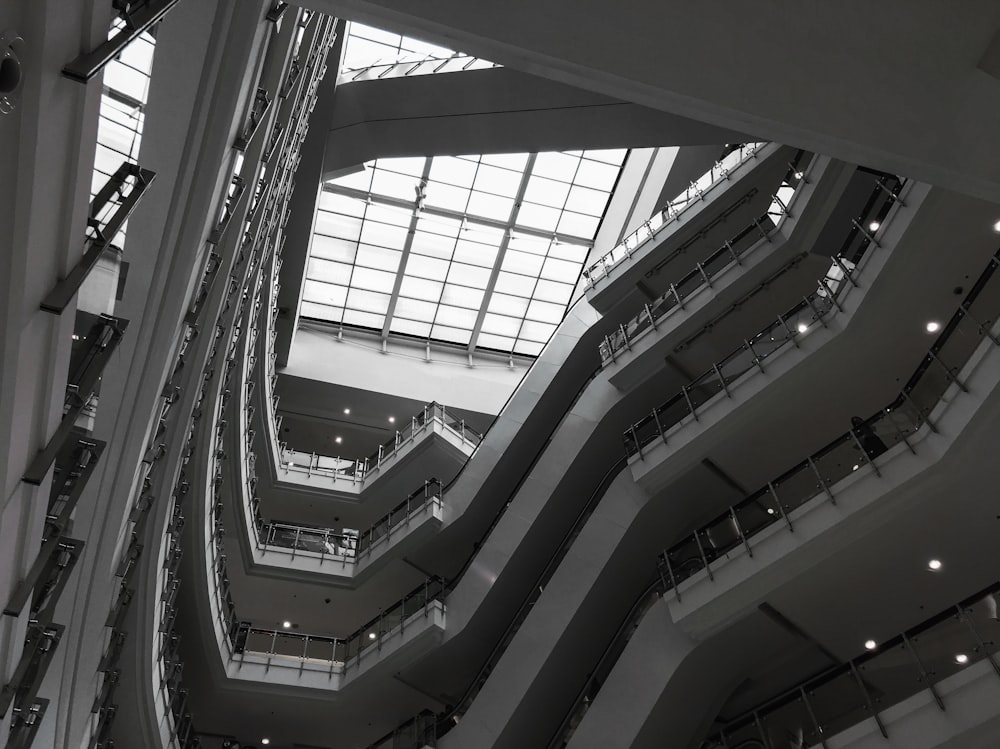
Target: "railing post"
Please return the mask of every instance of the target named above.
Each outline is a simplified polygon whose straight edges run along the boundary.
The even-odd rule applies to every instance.
[[[941,366],[949,380],[960,388],[962,392],[968,393],[967,386],[956,377],[948,366],[942,362],[932,348],[929,352],[929,356],[937,363]]]
[[[921,679],[927,686],[936,703],[941,710],[945,712],[945,705],[934,684],[926,670],[924,665],[912,642],[905,632],[902,635],[904,644],[916,663],[921,675]]]
[[[995,673],[1000,677],[1000,667],[994,655],[986,646],[975,627],[972,621],[962,607],[957,605],[955,608],[961,621],[966,624],[976,643],[978,651],[983,653],[990,663]]]
[[[645,460],[642,452],[642,447],[640,444],[635,428],[634,424],[630,426],[630,430],[633,438],[633,441],[640,459],[641,460]]]
[[[838,311],[842,313],[843,309],[838,300],[835,293],[828,283],[825,277],[820,280],[820,284],[826,291],[831,302]]]
[[[671,584],[674,591],[676,600],[681,603],[681,595],[679,591],[675,575],[672,569],[672,565],[670,564],[668,552],[664,550],[661,555],[666,565]]]
[[[712,288],[711,280],[706,271],[702,263],[698,262],[696,266],[702,277],[705,284],[708,288]]]
[[[619,331],[626,349],[630,351],[631,350],[630,341],[624,324],[619,324]]]
[[[878,468],[863,446],[855,430],[852,425],[850,433],[858,449],[862,454],[866,463],[872,467],[876,476],[881,477],[881,474]]]
[[[658,433],[665,444],[667,443],[667,439],[658,415],[658,411],[654,409],[652,413],[657,429]]]
[[[807,460],[817,479],[820,486],[827,495],[832,505],[836,505],[836,500],[828,484],[822,476],[811,455]]]
[[[838,256],[833,256],[832,259],[835,265],[837,265],[851,285],[857,288],[858,286],[857,282],[854,280],[852,271],[845,266]]]
[[[874,247],[879,248],[880,246],[875,239],[873,235],[866,230],[858,221],[857,219],[852,219],[852,223],[859,231],[863,236],[865,236]]]
[[[742,266],[741,260],[739,256],[735,251],[731,243],[731,241],[727,240],[724,245],[727,250],[732,258],[733,262],[738,266]]]
[[[804,296],[803,299],[813,312],[814,317],[824,328],[828,327],[824,316],[815,306],[811,296]]]
[[[697,423],[698,417],[695,411],[694,406],[690,398],[687,386],[682,384],[682,393],[686,401],[692,416]]]
[[[793,529],[791,522],[784,510],[775,488],[772,482],[768,481],[767,486],[775,502],[778,513],[785,521],[790,531],[794,530]]]
[[[764,728],[758,712],[754,710],[753,714],[754,722],[757,729],[759,738],[765,749],[774,749]]]
[[[912,398],[909,392],[905,388],[901,393],[905,399],[909,402],[916,412],[928,426],[928,427],[932,433],[938,433],[936,426],[929,417],[929,412],[925,416],[922,412],[920,408]]]
[[[793,343],[796,348],[799,348],[800,346],[797,339],[798,335],[797,332],[793,332],[793,330],[788,326],[787,322],[781,314],[779,314],[778,319],[779,323],[784,327],[789,338]]]
[[[651,326],[655,332],[657,329],[656,321],[653,315],[652,310],[648,303],[644,305],[644,308]]]
[[[710,581],[714,581],[714,574],[711,569],[698,532],[696,530],[693,534],[701,557],[703,562],[704,567],[707,572]]]
[[[738,516],[733,506],[730,506],[730,515],[735,528],[746,550],[749,557],[753,558],[753,553],[746,536],[739,521]]]
[[[803,687],[799,687],[800,696],[805,707],[814,731],[824,749],[828,749],[822,729],[818,722],[814,711],[806,693]]]
[[[672,293],[679,308],[683,310],[684,306],[678,291],[674,283],[670,283],[670,292]]]
[[[751,343],[748,339],[744,339],[744,344],[748,351],[752,355],[753,363],[757,365],[761,373],[765,372],[760,359],[757,355]]]
[[[726,395],[730,398],[732,397],[726,381],[719,368],[717,364],[713,363],[713,369],[719,379],[721,385]]]
[[[864,696],[868,708],[871,712],[872,716],[876,722],[881,733],[884,738],[888,739],[888,733],[878,713],[875,708],[870,695],[854,664],[853,659],[849,663],[851,672]]]

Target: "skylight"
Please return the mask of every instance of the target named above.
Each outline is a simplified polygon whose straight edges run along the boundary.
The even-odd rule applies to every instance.
[[[136,162],[138,157],[156,39],[150,33],[143,33],[126,47],[120,54],[105,67],[103,81],[104,87],[101,99],[94,170],[92,175],[91,198],[95,195],[124,162]],[[112,24],[109,36],[119,33],[125,22],[117,17]],[[123,246],[126,223],[113,241],[119,247]],[[117,208],[120,197],[111,201],[103,213],[109,215]]]
[[[380,63],[387,63],[407,59],[415,59],[425,57],[450,57],[456,53],[452,50],[355,22],[349,25],[342,68],[346,70],[356,69]]]
[[[380,332],[383,338],[393,333],[430,340],[532,356],[539,353],[565,313],[627,151],[617,150],[380,159],[366,164],[362,171],[327,182],[319,200],[301,309],[301,316]]]

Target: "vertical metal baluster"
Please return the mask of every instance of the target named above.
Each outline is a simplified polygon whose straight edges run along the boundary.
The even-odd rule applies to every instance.
[[[654,316],[650,304],[645,304],[644,306],[650,325],[653,329],[655,333],[657,329],[656,320]]]
[[[798,336],[797,332],[793,332],[793,330],[788,326],[787,322],[781,314],[779,314],[778,319],[779,323],[784,327],[788,336],[789,340],[791,340],[796,348],[800,347],[798,340],[797,341]]]
[[[768,481],[767,486],[775,502],[779,514],[785,521],[790,531],[794,530],[793,529],[791,522],[784,509],[778,496],[775,488],[772,482]]]
[[[964,383],[959,380],[953,373],[949,367],[942,361],[939,358],[932,348],[929,352],[929,356],[937,363],[941,366],[949,380],[955,384],[958,385],[962,392],[968,392],[968,390]]]
[[[826,493],[832,505],[836,505],[836,500],[828,483],[822,476],[817,466],[812,457],[809,457],[807,460],[824,492]]]
[[[751,547],[739,521],[738,516],[733,506],[730,506],[730,513],[732,521],[745,548],[749,557],[753,558],[753,553]]]
[[[669,556],[667,551],[663,551],[662,556],[666,565],[671,584],[675,593],[675,597],[678,602],[681,602],[681,595],[678,588],[677,581],[670,563]]]
[[[816,735],[824,749],[828,749],[822,729],[817,719],[814,711],[806,693],[803,687],[799,688],[800,695]]]
[[[854,441],[856,446],[861,453],[866,463],[872,467],[876,476],[881,477],[881,473],[862,445],[858,436],[853,427],[849,431]]]
[[[719,379],[721,385],[728,398],[732,397],[726,381],[719,368],[717,364],[713,364],[713,369]]]
[[[813,313],[815,320],[819,321],[824,328],[828,327],[823,314],[816,308],[811,297],[803,297],[803,299],[811,309]]]
[[[697,531],[693,534],[696,541],[697,546],[703,562],[704,567],[706,570],[710,581],[714,581],[714,575],[711,569],[698,532]]]
[[[943,712],[946,709],[944,703],[924,665],[911,640],[904,632],[902,638],[905,646],[913,658],[919,669],[923,683],[926,684],[928,689],[938,706]]]
[[[754,710],[753,715],[755,724],[762,744],[768,749],[774,749],[766,731],[765,731],[758,712]]]
[[[670,291],[674,297],[678,307],[683,310],[684,306],[678,291],[674,283],[670,283]]]
[[[922,418],[924,423],[926,423],[931,432],[937,434],[938,432],[936,426],[929,417],[929,414],[923,414],[921,409],[912,398],[909,391],[905,389],[901,393],[906,400],[911,404],[919,418]]]
[[[884,738],[889,739],[888,734],[879,714],[875,708],[874,704],[868,691],[856,668],[855,664],[852,659],[849,663],[850,669],[856,681],[858,686],[862,692],[868,708],[871,712],[872,716],[876,722],[881,733]]]
[[[695,408],[690,398],[687,386],[685,384],[682,388],[682,393],[687,403],[689,409],[693,418],[697,423],[698,417],[695,411]]]
[[[1000,677],[1000,665],[992,653],[991,654],[980,636],[967,612],[960,606],[955,606],[956,610],[961,621],[963,621],[971,633],[977,645],[977,649],[989,660],[995,673]]]

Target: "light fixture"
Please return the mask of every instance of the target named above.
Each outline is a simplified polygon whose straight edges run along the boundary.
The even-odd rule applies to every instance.
[[[852,468],[852,471],[855,471],[859,469],[859,464],[855,464]]]
[[[261,744],[264,745],[269,745],[270,743],[270,739],[265,737],[261,739]]]
[[[292,624],[291,622],[286,620],[285,622],[284,620],[282,626],[287,629],[287,628],[291,628]]]
[[[960,653],[955,655],[955,662],[961,665],[968,663],[969,657],[965,653]]]
[[[871,232],[876,232],[880,227],[880,223],[876,219],[870,222],[868,227]]]
[[[80,338],[78,334],[73,334],[72,336],[72,340],[76,341],[80,340]]]
[[[375,640],[377,637],[376,633],[374,632],[370,632],[368,636],[370,640]]]
[[[798,171],[794,173],[795,180],[796,179],[800,180],[803,176],[803,172],[799,171]]]
[[[942,567],[942,563],[938,558],[928,560],[928,569],[932,571],[939,571]]]
[[[388,422],[391,423],[395,423],[395,419],[394,416],[389,416],[388,418]]]
[[[877,642],[872,639],[868,639],[864,645],[867,650],[871,651],[877,649]]]
[[[338,436],[334,438],[335,443],[340,444],[342,443],[342,437]]]
[[[998,220],[992,227],[994,232],[1000,233],[1000,220]]]
[[[773,515],[776,513],[775,512],[774,508],[768,507],[766,511],[768,515]]]
[[[346,408],[342,411],[345,415],[349,415],[351,412],[350,408]]]
[[[804,333],[808,330],[808,326],[804,323],[799,323],[797,327],[797,329],[800,334]]]
[[[941,326],[937,321],[931,321],[926,324],[926,331],[929,333],[935,333],[939,331]]]

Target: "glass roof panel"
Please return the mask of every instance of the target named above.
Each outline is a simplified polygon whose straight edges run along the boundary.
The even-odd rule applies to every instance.
[[[627,152],[619,150],[564,153],[470,155],[378,159],[364,164],[362,170],[325,183],[318,205],[302,308],[303,316],[377,330],[384,336],[392,333],[535,356],[563,317]],[[386,36],[370,36],[369,41],[382,43]]]

